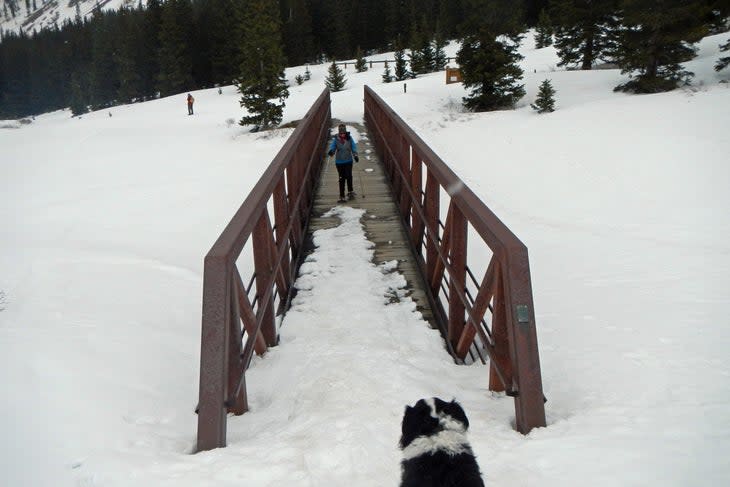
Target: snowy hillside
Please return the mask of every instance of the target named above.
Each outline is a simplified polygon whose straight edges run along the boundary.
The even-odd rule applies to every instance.
[[[433,395],[460,400],[470,420],[470,439],[488,486],[730,486],[730,319],[730,191],[730,133],[730,73],[713,71],[725,34],[703,40],[699,57],[687,64],[697,75],[694,86],[657,95],[635,96],[611,91],[625,78],[616,71],[559,71],[553,48],[535,50],[528,38],[523,49],[527,96],[511,112],[467,113],[460,108],[463,86],[445,85],[443,72],[400,83],[382,84],[380,68],[357,74],[349,67],[347,90],[332,95],[332,116],[345,121],[363,121],[362,85],[372,85],[529,247],[548,426],[523,436],[513,430],[513,399],[487,391],[487,367],[456,367],[408,299],[389,307],[381,292],[403,284],[390,263],[373,262],[355,210],[341,207],[334,211],[343,225],[315,236],[316,249],[297,284],[303,290],[281,328],[281,345],[254,361],[247,377],[251,412],[228,420],[228,447],[191,456],[195,441],[203,257],[292,130],[252,134],[234,123],[243,115],[234,87],[196,92],[195,116],[186,115],[185,93],[140,104],[121,106],[72,118],[67,110],[38,116],[30,125],[0,122],[0,190],[0,384],[0,428],[7,435],[0,456],[3,486],[196,486],[390,486],[398,484],[400,419],[405,405]],[[312,80],[291,88],[283,122],[299,119],[322,91],[327,65],[311,66]],[[528,107],[546,77],[556,89],[557,112],[540,116]],[[300,67],[286,70],[289,80],[305,71]]]
[[[124,6],[137,6],[140,0],[36,0],[30,3],[31,7],[30,12],[26,8],[25,3],[18,1],[19,9],[15,17],[0,15],[0,27],[2,31],[31,33],[45,28],[49,28],[55,25],[61,26],[65,20],[72,20],[76,17],[78,3],[80,15],[84,18],[89,17],[97,6],[103,10],[117,10]],[[145,5],[144,0],[141,5]],[[37,8],[33,9],[34,4]]]

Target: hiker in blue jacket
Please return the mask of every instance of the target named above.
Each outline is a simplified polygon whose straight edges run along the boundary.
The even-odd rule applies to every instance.
[[[347,184],[348,193],[347,195],[349,199],[354,198],[352,171],[353,167],[353,160],[359,162],[356,142],[347,130],[344,124],[338,125],[338,134],[334,136],[329,148],[328,156],[335,156],[335,164],[338,171],[339,179],[339,203],[345,202],[345,184]]]

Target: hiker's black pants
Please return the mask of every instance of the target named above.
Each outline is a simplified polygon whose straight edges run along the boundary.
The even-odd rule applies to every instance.
[[[344,190],[345,188],[345,183],[347,183],[348,192],[353,192],[353,180],[352,175],[353,163],[351,162],[349,163],[344,163],[336,164],[339,176],[339,191],[340,197],[344,198],[345,194]]]

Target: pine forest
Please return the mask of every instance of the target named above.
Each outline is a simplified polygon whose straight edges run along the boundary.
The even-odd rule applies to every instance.
[[[443,47],[449,39],[463,43],[457,60],[464,71],[465,87],[472,91],[463,101],[468,110],[508,109],[523,94],[515,46],[530,28],[537,27],[538,47],[554,44],[564,65],[572,69],[592,69],[598,63],[613,63],[631,76],[632,81],[618,88],[635,92],[667,91],[691,80],[691,73],[680,72],[678,65],[694,56],[693,44],[706,32],[727,30],[730,0],[236,0],[149,0],[116,11],[97,9],[84,17],[76,4],[76,17],[37,32],[0,31],[0,118],[17,118],[68,107],[76,113],[194,90],[232,84],[249,88],[259,83],[258,74],[285,84],[283,67],[356,59],[381,52],[396,52],[391,78],[395,81],[444,68]],[[4,19],[15,17],[22,7],[20,0],[2,0]],[[254,8],[266,13],[266,29],[251,27]],[[36,0],[26,0],[25,10],[29,13],[37,7]],[[278,118],[274,112],[260,124],[265,127]],[[278,93],[265,96],[286,97],[284,84]],[[651,8],[651,4],[667,4],[661,9]]]

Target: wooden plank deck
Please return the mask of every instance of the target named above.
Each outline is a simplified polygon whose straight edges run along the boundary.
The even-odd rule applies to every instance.
[[[432,328],[437,328],[425,290],[424,284],[399,216],[382,163],[378,158],[372,145],[366,128],[362,124],[346,122],[347,127],[353,127],[361,135],[356,138],[360,160],[353,168],[353,185],[357,196],[345,203],[336,203],[339,197],[338,182],[338,174],[333,161],[326,160],[315,196],[309,227],[309,236],[318,229],[335,227],[339,224],[337,217],[323,217],[322,215],[338,204],[367,210],[362,220],[368,240],[375,244],[373,261],[377,264],[388,261],[398,260],[398,271],[406,278],[408,295],[415,301],[418,310],[429,323]],[[340,122],[333,120],[333,134]],[[311,243],[311,237],[306,239]]]

